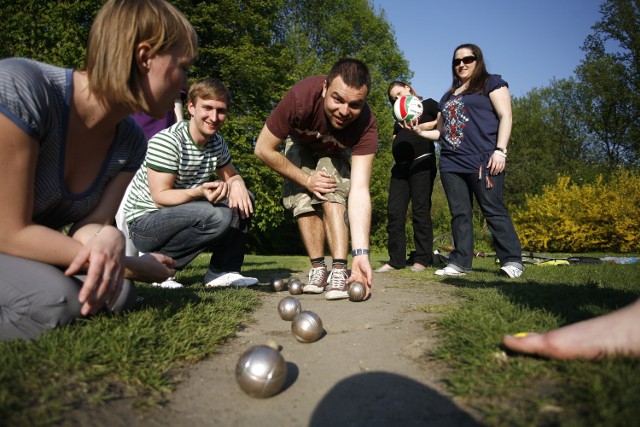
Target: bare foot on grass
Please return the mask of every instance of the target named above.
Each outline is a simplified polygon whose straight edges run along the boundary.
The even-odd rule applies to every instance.
[[[543,334],[533,333],[523,333],[503,337],[503,342],[506,347],[513,351],[526,354],[536,355],[558,360],[581,359],[594,360],[619,356],[629,356],[640,357],[640,298],[635,303],[605,315],[566,326]]]
[[[381,273],[395,270],[396,269],[387,263],[384,264],[384,265],[375,270],[375,272]]]

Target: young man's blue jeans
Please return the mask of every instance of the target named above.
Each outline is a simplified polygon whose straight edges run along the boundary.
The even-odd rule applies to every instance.
[[[212,204],[207,201],[195,201],[180,205],[163,208],[134,219],[128,225],[131,239],[138,250],[142,252],[155,252],[164,254],[174,259],[176,270],[181,270],[206,249],[212,251],[209,268],[210,272],[239,272],[243,263],[249,224],[249,220],[241,220],[237,214],[225,204]]]
[[[508,263],[517,264],[522,268],[522,252],[520,242],[503,200],[504,178],[504,173],[490,177],[494,187],[486,188],[486,179],[479,180],[477,173],[451,173],[443,172],[440,177],[446,194],[451,214],[451,226],[455,248],[449,256],[449,263],[457,267],[462,271],[471,271],[474,252],[474,243],[472,213],[473,199],[474,195],[486,221],[493,238],[496,255],[502,266]]]

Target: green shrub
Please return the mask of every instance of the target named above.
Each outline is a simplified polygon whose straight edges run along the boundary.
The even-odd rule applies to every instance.
[[[515,211],[513,217],[524,250],[560,252],[578,252],[597,251],[636,252],[640,250],[640,217],[638,213],[640,209],[640,173],[636,171],[621,170],[615,172],[607,183],[600,175],[593,183],[578,185],[567,176],[559,176],[555,185],[545,186],[543,192],[539,195],[527,197],[524,207]]]

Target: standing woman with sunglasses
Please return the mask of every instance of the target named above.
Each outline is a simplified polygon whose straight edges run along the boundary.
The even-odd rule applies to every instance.
[[[444,269],[438,270],[434,274],[450,276],[463,275],[471,271],[474,247],[472,212],[473,195],[477,201],[493,237],[496,255],[501,265],[499,274],[512,278],[520,277],[524,270],[522,262],[520,242],[503,200],[503,195],[507,149],[512,126],[511,100],[507,82],[498,75],[488,74],[481,49],[473,44],[464,44],[455,48],[452,63],[453,85],[441,99],[439,105],[441,113],[438,120],[441,144],[440,174],[451,214],[451,225],[455,248],[450,254],[448,264]]]
[[[96,16],[89,35],[85,67],[81,70],[67,69],[22,58],[8,58],[0,61],[0,182],[0,267],[0,340],[33,339],[43,332],[66,324],[76,317],[86,317],[106,308],[115,313],[135,307],[136,295],[132,280],[161,281],[174,274],[173,260],[163,255],[149,254],[139,257],[125,257],[125,237],[112,223],[127,185],[143,161],[147,145],[145,135],[129,116],[133,111],[143,111],[155,117],[164,116],[186,81],[186,73],[197,53],[197,38],[194,29],[182,14],[165,0],[107,0]]]

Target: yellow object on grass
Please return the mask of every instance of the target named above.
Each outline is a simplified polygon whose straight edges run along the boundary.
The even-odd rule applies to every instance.
[[[547,266],[566,265],[570,265],[569,261],[565,260],[550,260],[548,261],[544,261],[536,264],[534,265],[543,266]]]

